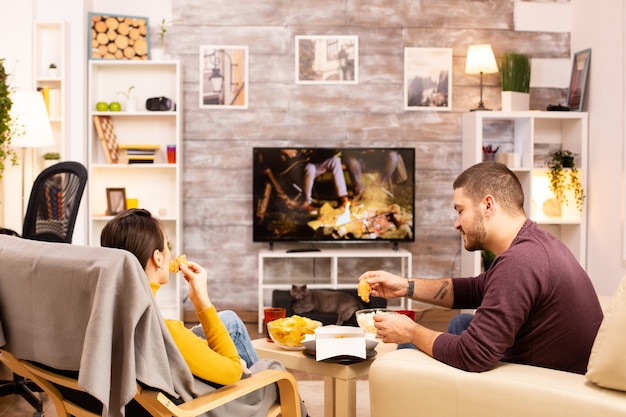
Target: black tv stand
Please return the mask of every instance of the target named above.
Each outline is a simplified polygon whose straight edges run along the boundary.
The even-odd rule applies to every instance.
[[[286,250],[286,253],[290,253],[307,252],[320,252],[321,250],[322,249],[311,247],[313,248],[294,248]]]

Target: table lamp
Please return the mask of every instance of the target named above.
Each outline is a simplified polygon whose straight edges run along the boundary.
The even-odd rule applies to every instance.
[[[498,68],[491,46],[488,44],[482,44],[478,45],[470,45],[468,48],[465,71],[466,74],[480,74],[480,101],[478,107],[470,111],[485,110],[490,110],[485,107],[483,101],[483,74],[489,74],[498,72]]]
[[[11,113],[11,118],[15,127],[15,131],[11,140],[11,147],[22,149],[22,221],[24,217],[25,197],[25,148],[31,148],[32,149],[41,147],[52,146],[54,142],[52,131],[42,93],[34,91],[35,92],[16,92],[11,95],[12,104]],[[34,154],[32,157],[33,171],[34,177]]]

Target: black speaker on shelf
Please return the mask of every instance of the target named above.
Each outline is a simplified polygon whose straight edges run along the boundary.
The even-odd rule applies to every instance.
[[[146,101],[146,109],[149,111],[166,111],[175,110],[175,105],[172,100],[166,97],[163,96],[159,97],[148,98]]]

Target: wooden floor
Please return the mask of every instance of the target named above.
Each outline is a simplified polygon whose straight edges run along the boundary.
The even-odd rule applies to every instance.
[[[8,395],[0,398],[0,417],[32,417],[34,412],[34,408],[22,398],[17,395]],[[453,315],[459,312],[440,309],[431,309],[423,312],[418,312],[416,321],[431,329],[442,331],[446,330],[448,322]],[[57,417],[56,412],[51,402],[45,393],[37,393],[43,401],[44,406],[43,410],[46,417]],[[244,319],[251,337],[253,339],[263,336],[258,334],[257,323]],[[316,380],[320,377],[304,372],[296,371],[292,371],[297,380],[301,381],[306,380]],[[12,374],[4,365],[0,364],[0,380],[8,380],[12,379]],[[256,312],[253,314],[241,314],[242,317],[254,317]]]

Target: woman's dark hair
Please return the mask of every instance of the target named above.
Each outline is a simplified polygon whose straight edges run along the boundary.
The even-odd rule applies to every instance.
[[[476,164],[467,169],[457,177],[453,184],[453,189],[463,188],[466,195],[470,197],[474,204],[478,204],[486,195],[491,194],[496,198],[506,211],[512,214],[524,213],[524,192],[520,182],[516,175],[503,164],[489,161]]]
[[[100,241],[101,246],[122,249],[129,251],[138,259],[144,269],[145,269],[155,249],[162,251],[164,250],[164,234],[162,226],[159,220],[153,217],[150,212],[144,209],[129,209],[117,215],[106,224],[101,233]]]

